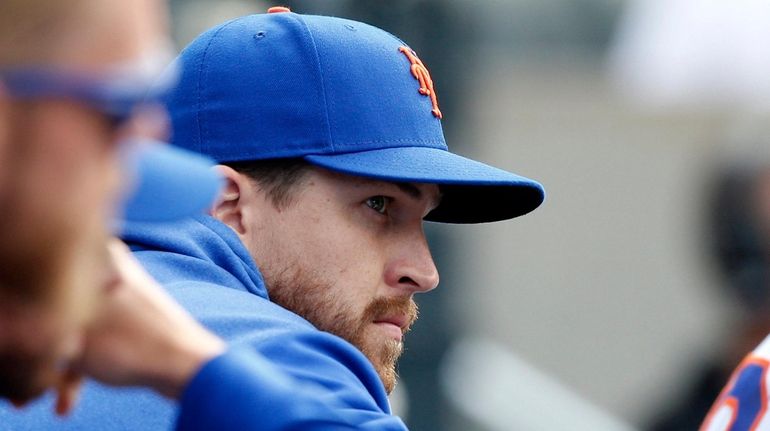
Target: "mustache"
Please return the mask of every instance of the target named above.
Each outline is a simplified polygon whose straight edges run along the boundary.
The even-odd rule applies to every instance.
[[[403,315],[407,317],[407,324],[403,329],[403,333],[408,332],[413,324],[417,319],[419,314],[418,306],[412,297],[400,297],[396,298],[376,298],[367,306],[364,312],[364,320],[369,322],[393,315]]]

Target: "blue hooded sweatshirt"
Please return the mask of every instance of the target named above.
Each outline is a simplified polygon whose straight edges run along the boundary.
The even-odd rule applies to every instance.
[[[385,390],[374,368],[361,352],[341,338],[319,330],[299,316],[270,301],[261,275],[248,251],[230,228],[211,217],[203,216],[177,223],[161,225],[135,224],[126,227],[124,238],[146,269],[198,320],[233,346],[229,351],[206,364],[187,386],[178,405],[146,389],[107,387],[92,381],[87,382],[75,411],[65,420],[53,415],[53,397],[49,395],[20,411],[7,404],[0,405],[0,430],[170,430],[176,428],[182,430],[322,430],[354,429],[365,430],[406,430],[404,423],[391,413]]]

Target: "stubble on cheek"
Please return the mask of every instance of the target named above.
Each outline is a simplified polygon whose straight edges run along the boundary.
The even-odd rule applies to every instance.
[[[398,378],[396,364],[403,351],[403,343],[380,334],[373,324],[378,318],[396,314],[407,315],[409,323],[404,331],[405,333],[418,316],[417,306],[410,297],[398,298],[377,298],[372,300],[362,312],[356,312],[346,299],[332,293],[331,284],[320,281],[318,277],[312,277],[298,270],[283,269],[278,276],[268,280],[269,292],[272,301],[290,310],[306,319],[319,329],[339,336],[357,347],[372,363],[388,394],[394,389]]]

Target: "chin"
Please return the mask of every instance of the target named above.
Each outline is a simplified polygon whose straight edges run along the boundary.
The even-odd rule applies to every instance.
[[[392,392],[395,387],[398,376],[396,369],[396,364],[403,351],[403,343],[389,338],[376,342],[376,345],[363,349],[363,352],[372,363],[378,374],[388,394]]]

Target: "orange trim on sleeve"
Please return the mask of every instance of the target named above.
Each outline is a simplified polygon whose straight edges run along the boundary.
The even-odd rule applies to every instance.
[[[770,361],[764,358],[753,355],[749,355],[740,363],[721,392],[714,404],[711,408],[698,431],[707,431],[711,425],[714,415],[724,406],[730,409],[731,415],[731,419],[724,431],[731,430],[737,417],[740,401],[736,398],[729,395],[735,384],[739,376],[747,365],[758,365],[763,369],[760,378],[760,409],[750,427],[749,431],[755,431],[761,422],[767,411],[767,386],[765,381],[767,377],[767,372],[770,367]]]

